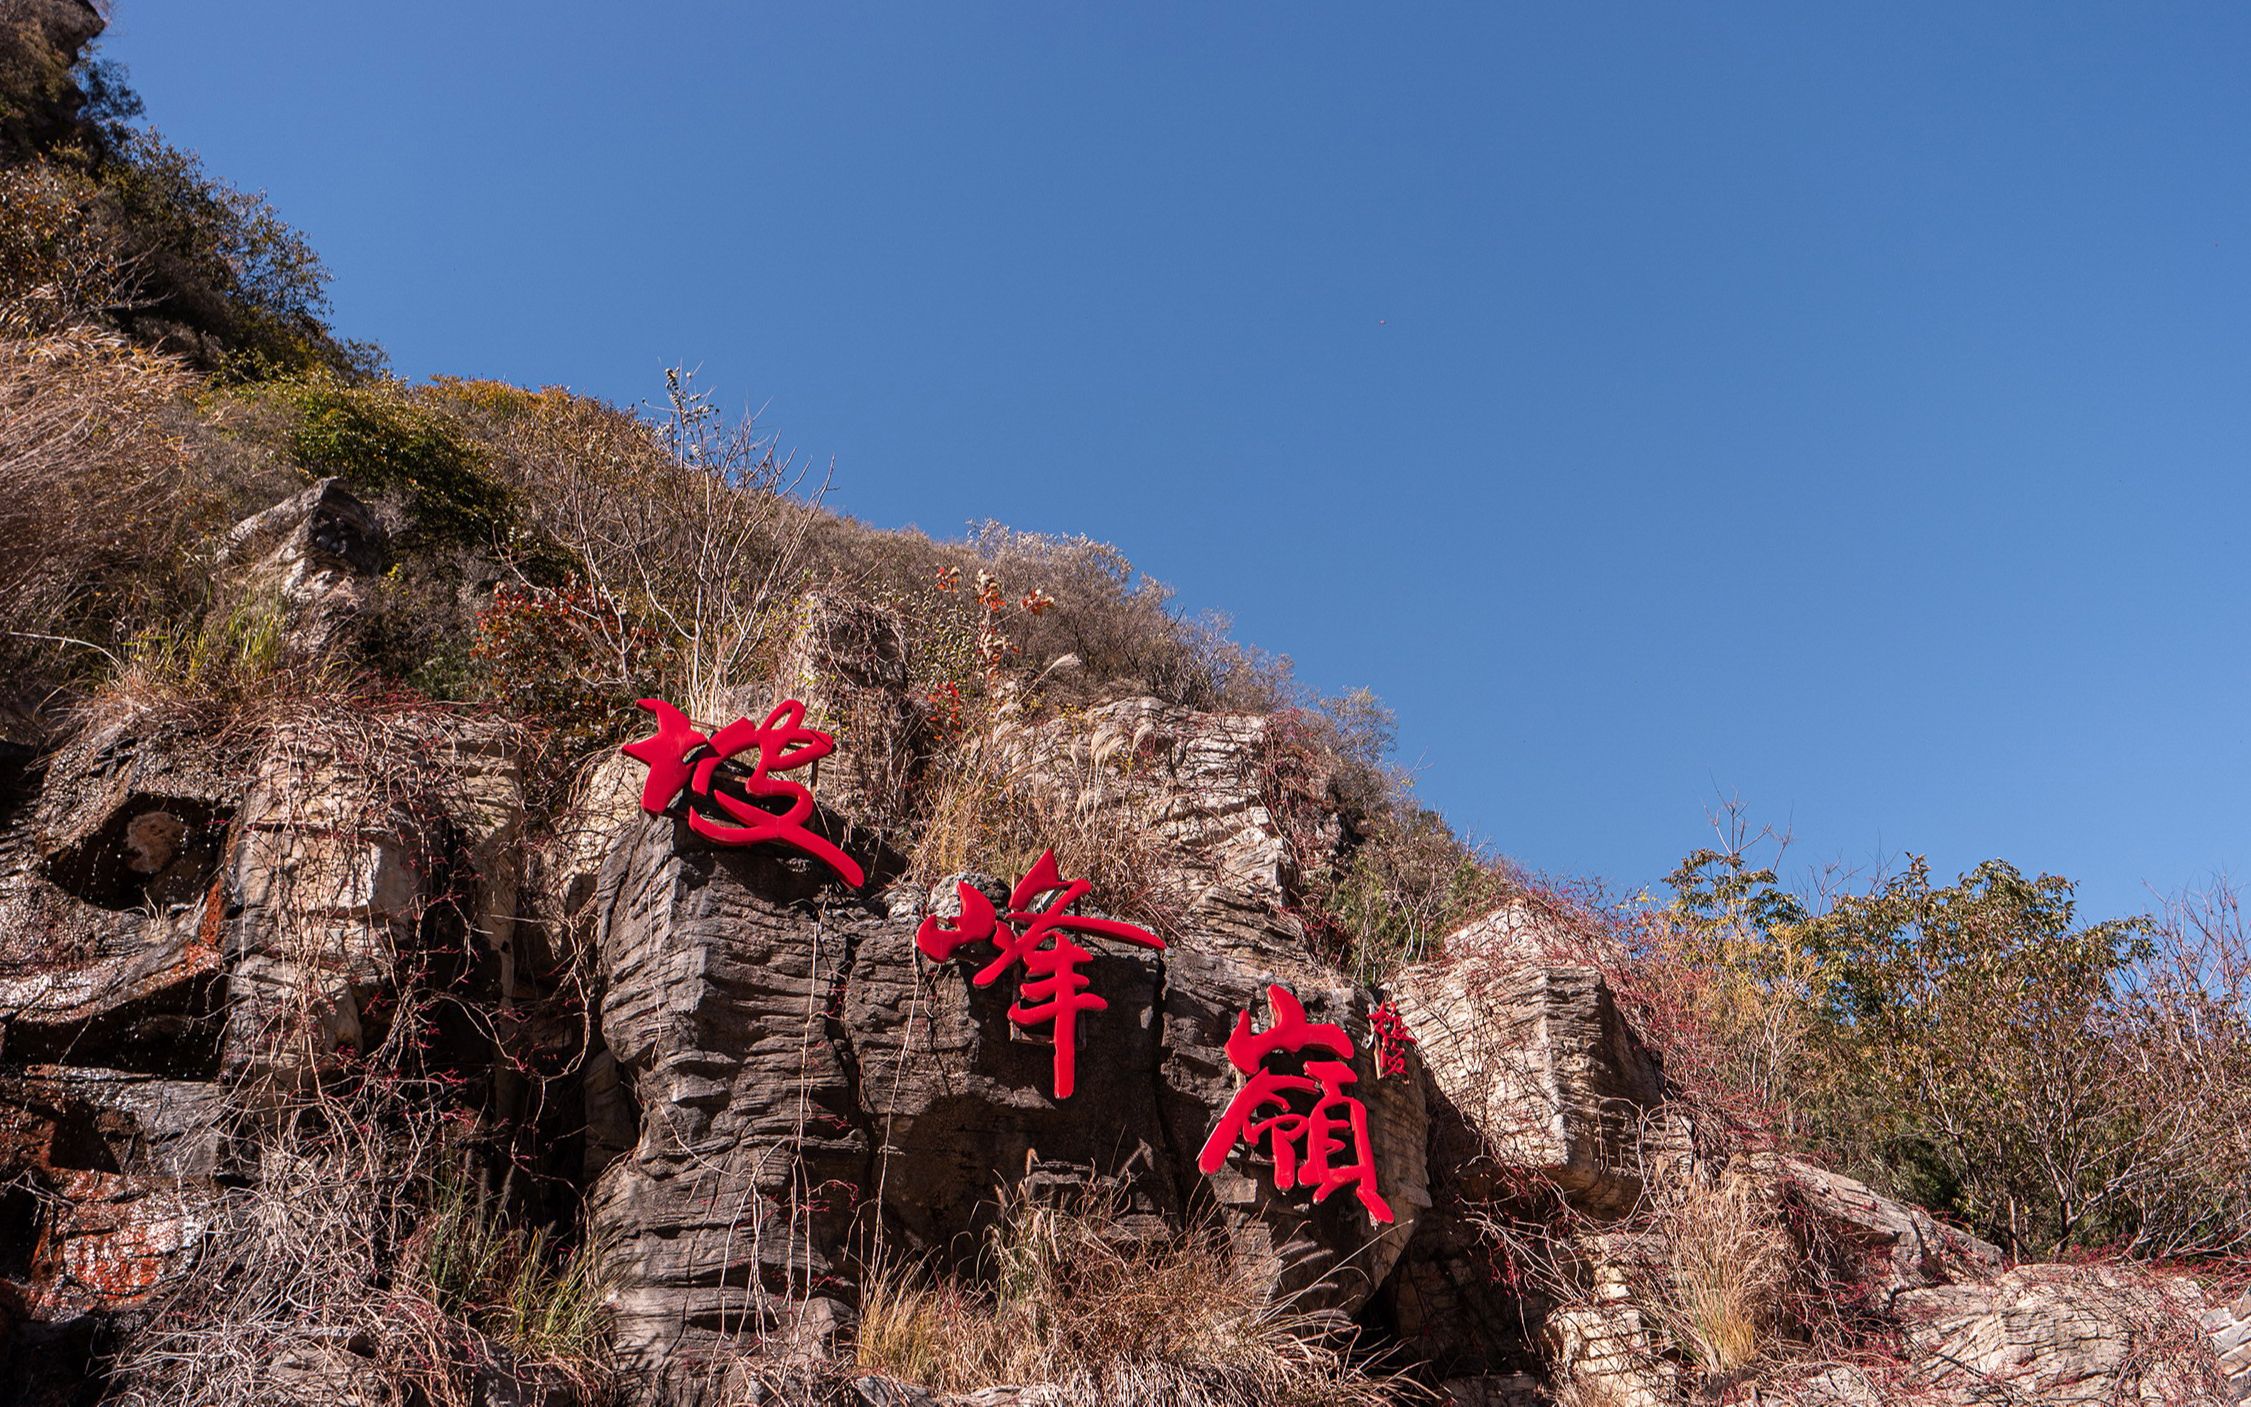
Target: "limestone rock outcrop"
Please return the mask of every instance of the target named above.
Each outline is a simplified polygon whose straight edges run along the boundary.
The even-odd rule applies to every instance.
[[[380,1034],[370,1023],[370,1001],[392,996],[398,955],[420,946],[434,908],[464,924],[479,943],[509,963],[518,868],[509,843],[520,823],[521,797],[503,727],[483,721],[438,715],[375,719],[362,726],[321,727],[318,718],[279,734],[251,769],[251,780],[237,810],[224,932],[229,1004],[222,1066],[231,1079],[276,1078],[287,1088],[339,1050],[365,1051]]]
[[[1444,959],[1410,968],[1397,984],[1402,1001],[1415,1015],[1415,1031],[1433,1085],[1460,1119],[1480,1137],[1496,1164],[1531,1171],[1552,1181],[1592,1211],[1615,1211],[1633,1202],[1656,1130],[1648,1122],[1665,1098],[1659,1064],[1634,1035],[1599,971],[1530,953],[1494,937],[1495,920],[1488,919],[1449,938]]]
[[[219,1194],[217,1178],[236,1170],[226,1141],[217,1085],[87,1067],[35,1066],[18,1075],[0,1076],[0,1163],[16,1173],[0,1203],[0,1316],[56,1324],[143,1306],[168,1280],[201,1234]]]
[[[1576,1400],[1666,1407],[1712,1391],[1648,1296],[1655,1208],[1680,1189],[1755,1185],[1783,1243],[1851,1293],[1900,1348],[1896,1363],[1813,1363],[1770,1379],[1791,1401],[1863,1407],[1904,1386],[1932,1403],[2204,1403],[2222,1372],[2236,1401],[2251,1397],[2251,1301],[2212,1305],[2184,1278],[2005,1264],[1999,1250],[1839,1174],[1769,1152],[1715,1151],[1613,985],[1632,975],[1563,909],[1520,897],[1448,936],[1437,955],[1372,991],[1317,955],[1295,905],[1354,841],[1322,776],[1281,797],[1286,730],[1273,719],[1125,696],[1045,706],[1019,688],[951,756],[960,795],[927,797],[938,717],[911,694],[904,631],[879,608],[813,596],[779,642],[774,677],[738,689],[746,716],[795,696],[840,745],[815,776],[815,826],[864,869],[858,888],[783,847],[726,848],[641,805],[642,763],[614,754],[579,768],[565,804],[530,814],[524,736],[504,720],[454,706],[301,698],[218,742],[177,709],[112,707],[44,750],[0,752],[0,1350],[96,1365],[103,1334],[154,1313],[280,1164],[271,1136],[381,1138],[380,1120],[308,1107],[307,1092],[350,1087],[385,1049],[447,1091],[446,1163],[493,1174],[473,1195],[522,1208],[591,1256],[636,1407],[704,1407],[750,1356],[847,1353],[869,1268],[889,1261],[969,1272],[1008,1202],[1106,1198],[1130,1236],[1222,1228],[1276,1299],[1393,1344],[1447,1400],[1470,1407]],[[1347,1033],[1388,1223],[1344,1193],[1317,1204],[1240,1147],[1207,1175],[1198,1156],[1243,1079],[1226,1050],[1239,1015],[1266,1027],[1275,986]],[[1017,976],[978,987],[974,961],[933,962],[915,942],[926,917],[957,918],[964,889],[999,903],[1045,843],[1099,881],[1079,912],[1146,921],[1164,948],[1093,938],[1074,1094],[1054,1098],[1054,1047],[1011,1015]],[[288,659],[335,659],[352,643],[388,549],[372,514],[328,480],[245,522],[228,539],[217,613],[271,604]],[[259,1371],[303,1400],[408,1400],[366,1373],[366,1347],[327,1323],[279,1334]],[[462,1328],[469,1401],[575,1403],[570,1385]],[[824,1361],[833,1401],[906,1407],[1023,1407],[1060,1400],[1050,1386],[998,1387],[959,1397],[840,1371]],[[1388,1075],[1370,1048],[1373,1006],[1394,1001],[1416,1043]],[[417,1202],[383,1233],[418,1256]],[[399,1288],[370,1271],[368,1304]],[[1545,1263],[1512,1258],[1536,1232]]]
[[[1829,1258],[1850,1257],[1853,1276],[1877,1311],[1892,1312],[1901,1293],[1998,1274],[2005,1265],[2002,1250],[1961,1230],[1943,1225],[1922,1209],[1883,1196],[1858,1181],[1794,1158],[1781,1158],[1775,1167],[1783,1197],[1796,1203],[1805,1213],[1804,1221],[1823,1244],[1805,1247],[1807,1254]]]
[[[222,542],[218,563],[229,575],[226,609],[236,612],[271,612],[284,654],[302,660],[320,659],[346,645],[373,598],[374,581],[389,563],[389,539],[371,511],[332,476],[234,526]]]
[[[2136,1273],[2112,1267],[2021,1266],[1987,1280],[1905,1291],[1896,1302],[1922,1382],[1964,1404],[2005,1404],[2033,1401],[2065,1407],[2121,1404],[2174,1407],[2213,1400],[2206,1394],[2211,1346],[2203,1334],[2204,1297],[2187,1277]]]
[[[2230,1302],[2207,1309],[2200,1322],[2219,1358],[2219,1367],[2235,1402],[2251,1401],[2251,1292],[2247,1292]]]
[[[176,724],[145,714],[126,713],[91,727],[20,777],[18,802],[0,826],[0,1055],[19,1061],[87,1060],[154,1072],[195,1065],[210,1035],[208,1018],[219,982],[215,877],[231,823],[227,783],[210,768],[200,740]]]
[[[639,1112],[632,1146],[600,1176],[591,1216],[618,1282],[622,1337],[645,1367],[678,1373],[745,1328],[818,1338],[849,1322],[859,1274],[871,1255],[970,1257],[1006,1188],[1062,1197],[1091,1184],[1114,1188],[1150,1229],[1215,1217],[1266,1260],[1277,1292],[1346,1315],[1367,1303],[1400,1255],[1426,1202],[1424,1091],[1419,1077],[1379,1079],[1365,1052],[1358,1060],[1385,1196],[1398,1219],[1380,1228],[1347,1196],[1315,1208],[1239,1156],[1210,1179],[1196,1169],[1197,1154],[1240,1079],[1222,1050],[1240,1011],[1264,1023],[1267,984],[1288,984],[1313,1018],[1364,1031],[1369,996],[1291,952],[1268,894],[1278,850],[1247,835],[1258,828],[1239,782],[1257,735],[1225,719],[1132,702],[1097,715],[1092,732],[1188,762],[1162,776],[1225,777],[1225,787],[1169,790],[1163,803],[1181,868],[1199,875],[1194,912],[1268,916],[1253,945],[1238,945],[1198,921],[1163,951],[1100,943],[1088,975],[1110,1008],[1085,1017],[1079,1036],[1079,1089],[1065,1102],[1051,1097],[1052,1049],[1011,1025],[1007,986],[974,987],[963,963],[932,964],[913,944],[922,915],[951,902],[953,877],[924,892],[871,867],[869,888],[847,894],[805,863],[775,853],[714,851],[669,817],[629,819],[603,873],[596,908],[604,986],[601,1032]],[[1143,777],[1118,789],[1116,804],[1148,804],[1165,787]],[[1010,744],[1037,750],[1069,746],[1049,733]],[[1003,896],[999,881],[968,877]]]

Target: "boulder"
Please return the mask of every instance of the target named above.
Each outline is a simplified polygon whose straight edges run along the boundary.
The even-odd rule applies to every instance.
[[[825,808],[851,823],[896,841],[909,814],[920,760],[922,713],[909,696],[906,635],[897,616],[879,607],[817,592],[803,599],[777,669],[772,700],[748,701],[744,711],[757,719],[783,698],[797,698],[806,705],[806,724],[830,733],[837,741],[836,751],[816,764],[812,778]]]
[[[40,873],[55,886],[91,904],[110,909],[168,909],[200,902],[219,864],[231,800],[239,781],[191,720],[156,710],[124,710],[71,737],[37,772],[40,787],[28,823]]]
[[[221,567],[234,569],[219,609],[236,613],[274,610],[284,655],[307,661],[331,654],[348,643],[373,599],[376,580],[389,564],[389,539],[371,511],[332,476],[234,526],[224,538],[217,558]]]
[[[273,738],[240,804],[227,882],[228,1011],[222,1066],[229,1079],[299,1084],[315,1065],[344,1050],[366,1051],[382,1038],[401,955],[427,945],[440,918],[463,923],[472,948],[488,948],[500,958],[502,997],[508,993],[518,864],[512,841],[521,831],[521,796],[505,728],[486,720],[437,712],[332,717],[314,709]]]
[[[2231,1399],[2203,1324],[2204,1298],[2189,1278],[2110,1266],[2022,1266],[1985,1281],[1906,1290],[1894,1301],[1920,1381],[1964,1404],[1992,1405],[2038,1402],[2051,1407],[2140,1404],[2150,1407],[2224,1407]]]
[[[1550,1380],[1579,1399],[1603,1403],[1607,1407],[1674,1407],[1676,1371],[1671,1363],[1659,1355],[1651,1330],[1637,1308],[1625,1302],[1592,1302],[1556,1309],[1546,1316],[1542,1337],[1549,1356]]]
[[[1889,1312],[1900,1293],[1962,1280],[1983,1278],[2000,1273],[2005,1258],[1998,1247],[1938,1222],[1924,1210],[1880,1195],[1861,1182],[1786,1156],[1773,1166],[1783,1199],[1798,1215],[1793,1216],[1805,1254],[1864,1296],[1877,1312]]]
[[[1432,1108],[1433,1215],[1388,1289],[1396,1330],[1417,1356],[1455,1374],[1486,1374],[1568,1362],[1580,1377],[1604,1376],[1630,1400],[1668,1392],[1642,1326],[1596,1292],[1606,1256],[1587,1231],[1635,1208],[1647,1175],[1687,1159],[1685,1131],[1667,1107],[1660,1063],[1634,1034],[1594,959],[1598,938],[1526,899],[1515,899],[1456,931],[1440,947],[1441,957],[1409,967],[1391,985],[1429,1077]],[[1561,1256],[1555,1272],[1585,1283],[1565,1285],[1521,1265],[1482,1228],[1489,1215],[1542,1222],[1566,1210],[1571,1226],[1536,1234]]]
[[[1654,1132],[1668,1149],[1677,1141],[1672,1131],[1653,1129],[1649,1118],[1664,1102],[1664,1086],[1658,1062],[1631,1030],[1599,970],[1556,961],[1526,942],[1521,907],[1513,905],[1462,929],[1441,945],[1442,959],[1411,967],[1393,984],[1439,1098],[1479,1140],[1483,1159],[1492,1166],[1533,1173],[1562,1189],[1581,1209],[1598,1215],[1622,1211],[1636,1200]]]
[[[825,872],[771,849],[725,850],[701,845],[675,818],[643,816],[626,830],[601,877],[597,947],[602,975],[601,1034],[637,1115],[634,1146],[602,1172],[589,1197],[589,1224],[614,1287],[615,1336],[630,1367],[674,1380],[703,1377],[733,1338],[790,1333],[810,1301],[849,1298],[848,1269],[840,1261],[870,1181],[871,1138],[857,1100],[840,1021],[846,972],[887,921],[880,908],[824,885]]]

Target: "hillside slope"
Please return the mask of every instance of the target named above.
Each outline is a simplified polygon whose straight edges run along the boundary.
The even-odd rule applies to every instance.
[[[1621,914],[1555,891],[1459,841],[1384,765],[1385,718],[1371,698],[1303,699],[1279,662],[1169,612],[1165,594],[1104,543],[987,529],[958,544],[865,527],[821,507],[818,477],[676,376],[653,413],[481,380],[403,384],[325,325],[317,262],[286,227],[126,120],[131,96],[86,57],[101,16],[76,0],[0,0],[0,632],[0,1404],[1026,1403],[2211,1403],[2251,1400],[2251,1306],[2216,1276],[2120,1261],[2035,1264],[1834,1170],[1713,1067],[1683,969]]]

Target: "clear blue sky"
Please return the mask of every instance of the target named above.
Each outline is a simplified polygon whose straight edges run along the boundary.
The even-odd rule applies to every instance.
[[[2101,914],[2251,862],[2251,8],[2236,4],[1064,5],[119,4],[110,42],[164,130],[307,230],[332,267],[339,328],[384,343],[402,374],[469,373],[643,401],[677,360],[838,472],[837,505],[869,521],[951,534],[978,517],[1105,538],[1328,691],[1368,683],[1393,705],[1426,801],[1535,869],[1643,883],[1704,837],[1703,812],[1723,792],[1799,832],[1799,857],[1861,863],[1912,848],[1952,871],[1993,855],[2077,877]]]

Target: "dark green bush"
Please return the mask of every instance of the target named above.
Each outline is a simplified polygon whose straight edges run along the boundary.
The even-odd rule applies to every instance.
[[[261,383],[236,394],[250,405],[280,412],[278,439],[292,459],[312,477],[337,476],[362,497],[396,499],[407,516],[398,546],[409,552],[444,545],[493,550],[505,540],[512,515],[509,491],[488,470],[484,451],[453,420],[428,406],[414,390],[390,379],[351,384],[326,375]]]

